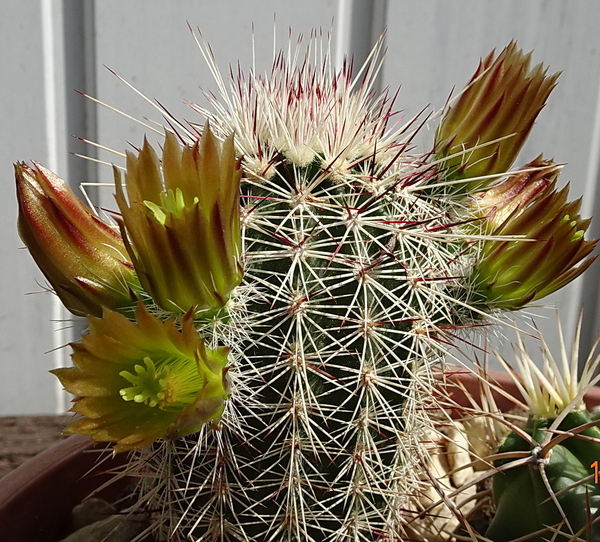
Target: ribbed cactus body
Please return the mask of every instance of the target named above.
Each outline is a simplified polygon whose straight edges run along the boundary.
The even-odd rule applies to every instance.
[[[242,199],[243,281],[220,314],[196,325],[212,346],[230,346],[232,394],[221,420],[180,442],[167,442],[143,454],[140,465],[145,469],[140,502],[155,514],[164,535],[199,541],[310,542],[407,541],[404,526],[416,515],[412,500],[425,486],[422,463],[432,431],[429,410],[435,399],[433,374],[456,330],[482,322],[495,306],[495,296],[477,295],[476,271],[488,229],[485,217],[466,193],[492,184],[498,171],[491,168],[484,179],[456,178],[451,162],[458,151],[448,157],[438,140],[433,153],[412,155],[413,140],[418,129],[415,119],[401,126],[388,93],[377,94],[373,89],[379,66],[380,42],[356,78],[347,62],[340,71],[332,68],[325,44],[314,34],[305,49],[291,47],[275,56],[270,74],[236,72],[229,84],[224,81],[208,46],[198,43],[219,87],[219,98],[210,95],[211,111],[194,105],[223,140],[233,133],[242,162]],[[527,78],[527,58],[518,53],[509,61],[524,65],[520,76]],[[201,132],[173,120],[193,142]],[[498,130],[489,135],[494,142],[515,135]],[[450,139],[460,146],[462,132],[470,127],[459,126]],[[468,165],[471,146],[459,158]],[[511,300],[505,308],[521,306]]]
[[[352,182],[332,181],[321,163],[298,169],[282,159],[270,181],[246,182],[243,211],[245,272],[242,287],[252,292],[238,314],[231,314],[231,326],[241,328],[248,337],[237,350],[232,376],[235,392],[222,422],[201,432],[198,443],[167,444],[155,453],[171,455],[169,468],[178,484],[159,498],[173,501],[153,505],[177,510],[179,531],[198,540],[304,541],[402,539],[402,508],[408,505],[407,496],[415,462],[420,458],[419,441],[427,427],[423,392],[432,383],[431,368],[440,359],[435,337],[443,332],[437,327],[450,320],[444,310],[447,293],[455,288],[462,257],[460,236],[451,235],[453,221],[436,201],[424,199],[415,188],[422,173],[419,164],[397,161],[390,168],[356,167]]]

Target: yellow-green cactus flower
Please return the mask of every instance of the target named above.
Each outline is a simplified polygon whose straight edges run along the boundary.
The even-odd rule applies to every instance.
[[[101,220],[77,197],[66,183],[53,173],[37,164],[30,167],[23,163],[17,163],[15,167],[17,194],[19,209],[18,227],[20,236],[39,267],[67,309],[77,315],[101,315],[103,306],[115,309],[135,306],[136,300],[134,290],[139,289],[139,283],[118,230]]]
[[[81,415],[65,429],[67,433],[88,434],[93,440],[113,442],[117,452],[145,446],[163,437],[176,438],[198,431],[202,425],[221,418],[229,393],[226,364],[229,349],[225,347],[208,348],[195,330],[192,312],[188,313],[179,320],[173,317],[164,322],[151,315],[141,302],[136,310],[136,323],[118,313],[107,309],[101,318],[89,317],[89,333],[83,335],[81,342],[72,344],[74,367],[52,370],[68,391],[76,396],[71,410]]]
[[[561,288],[582,274],[596,258],[587,258],[596,245],[597,241],[583,239],[591,220],[583,220],[579,214],[581,200],[568,202],[568,186],[557,192],[555,188],[560,168],[540,158],[527,165],[524,171],[515,173],[512,177],[479,197],[479,210],[487,208],[489,212],[484,230],[492,236],[506,239],[490,239],[485,241],[472,278],[476,302],[483,300],[488,307],[506,310],[517,310],[529,302],[541,299]]]
[[[115,168],[116,196],[122,215],[122,233],[128,250],[143,287],[160,307],[171,312],[186,312],[192,307],[196,312],[222,308],[233,290],[242,280],[239,193],[241,172],[240,161],[235,155],[233,136],[220,143],[212,133],[207,123],[202,138],[194,145],[181,148],[173,134],[167,132],[162,156],[162,171],[157,155],[146,140],[138,157],[127,154],[127,170],[124,189],[119,172]]]
[[[447,172],[447,180],[465,179],[465,183],[459,183],[458,187],[469,191],[488,185],[490,179],[468,179],[505,173],[512,165],[524,143],[538,115],[555,85],[559,74],[547,76],[542,64],[530,68],[531,53],[525,54],[518,49],[515,42],[511,42],[495,59],[493,52],[481,62],[473,77],[455,104],[448,109],[437,131],[435,141],[435,155]]]

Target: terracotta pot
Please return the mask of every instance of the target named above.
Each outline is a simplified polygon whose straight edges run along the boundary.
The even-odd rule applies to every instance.
[[[119,454],[113,457],[105,445],[97,446],[86,436],[74,435],[54,445],[21,465],[0,480],[0,539],[4,542],[56,542],[69,534],[71,509],[112,477],[105,471],[123,464],[126,459],[126,454]],[[110,501],[114,499],[128,482],[124,480],[110,486],[98,495]],[[99,458],[104,460],[98,466]]]
[[[470,394],[475,397],[480,397],[480,379],[475,375],[462,368],[457,367],[455,368],[449,368],[446,372],[447,377],[450,382],[460,382],[461,386]],[[502,371],[489,371],[488,376],[488,380],[494,383],[509,395],[518,399],[523,399],[510,375]],[[589,411],[600,404],[600,386],[596,386],[589,390],[585,396],[585,401]],[[493,393],[496,403],[500,410],[505,411],[514,408],[514,403],[506,396],[495,390]],[[451,387],[450,392],[451,397],[460,405],[466,406],[470,405],[464,393],[459,388]]]

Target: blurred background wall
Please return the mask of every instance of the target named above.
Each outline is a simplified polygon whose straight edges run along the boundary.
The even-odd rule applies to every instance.
[[[559,83],[519,159],[520,165],[542,153],[565,165],[562,182],[570,181],[572,198],[583,196],[583,216],[599,215],[589,234],[600,238],[598,179],[600,148],[600,3],[596,0],[456,0],[452,2],[440,0],[144,0],[5,0],[0,4],[0,101],[2,112],[0,155],[0,268],[2,301],[0,308],[0,415],[58,413],[68,408],[68,399],[48,370],[69,364],[69,349],[60,347],[78,336],[82,325],[63,312],[54,295],[44,291],[44,280],[17,236],[12,162],[36,159],[76,186],[81,182],[96,184],[111,182],[110,168],[75,156],[81,153],[101,161],[121,163],[121,157],[90,146],[75,138],[87,139],[120,151],[140,145],[148,128],[84,98],[77,90],[115,107],[136,119],[162,121],[157,111],[110,72],[107,66],[151,99],[156,99],[176,117],[197,121],[201,120],[184,102],[205,103],[202,90],[215,90],[213,79],[194,42],[189,26],[199,29],[210,44],[225,76],[230,66],[246,68],[254,59],[259,69],[268,70],[276,39],[277,48],[287,47],[289,33],[307,38],[315,27],[332,33],[331,46],[336,63],[345,55],[353,55],[359,65],[383,30],[388,51],[379,83],[381,87],[401,88],[397,103],[407,119],[429,105],[434,111],[442,107],[453,88],[460,90],[476,68],[478,60],[495,47],[498,51],[514,38],[525,51],[534,50],[534,63],[545,62],[551,72],[562,71]],[[587,352],[600,327],[599,300],[600,264],[596,264],[584,277],[547,300],[545,306],[558,306],[569,338],[582,304],[585,308],[583,352]],[[533,308],[527,313],[544,315],[537,323],[553,345],[557,345],[553,310]],[[97,206],[112,206],[110,190],[101,186],[88,189]],[[421,133],[419,143],[428,151],[435,125]]]

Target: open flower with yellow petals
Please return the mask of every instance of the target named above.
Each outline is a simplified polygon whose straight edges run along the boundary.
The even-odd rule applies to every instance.
[[[182,313],[192,308],[197,312],[218,309],[225,305],[232,291],[242,280],[239,190],[241,173],[240,160],[236,158],[232,136],[221,144],[212,133],[207,123],[202,137],[195,145],[180,147],[175,135],[167,131],[162,158],[162,167],[154,150],[146,141],[138,156],[127,153],[127,170],[124,186],[119,172],[115,167],[116,199],[122,214],[122,232],[125,243],[142,285],[158,306],[167,311]]]
[[[116,452],[145,446],[160,438],[175,438],[198,431],[202,425],[220,419],[229,395],[229,389],[226,366],[229,349],[225,347],[209,348],[195,330],[191,311],[179,320],[173,317],[164,322],[151,315],[141,302],[136,310],[136,322],[131,321],[121,314],[107,309],[101,318],[89,317],[90,331],[82,337],[81,343],[72,344],[74,367],[52,370],[68,391],[76,396],[72,411],[82,415],[67,427],[66,432],[85,434],[98,441],[114,442]]]

